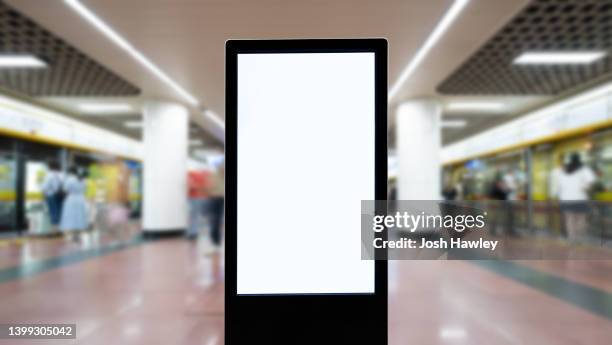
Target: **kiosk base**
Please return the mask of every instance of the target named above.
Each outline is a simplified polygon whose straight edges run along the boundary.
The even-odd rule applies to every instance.
[[[226,327],[225,341],[227,345],[251,345],[255,344],[278,345],[302,344],[323,345],[388,345],[386,320],[368,320],[371,322],[354,322],[348,323],[344,320],[305,320],[301,319],[292,321],[288,320],[281,322],[274,320],[259,320],[235,324],[234,326]]]

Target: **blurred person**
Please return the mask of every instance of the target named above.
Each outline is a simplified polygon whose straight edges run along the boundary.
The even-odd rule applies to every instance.
[[[455,183],[455,188],[457,192],[456,199],[454,200],[463,200],[464,198],[464,190],[463,185],[461,181],[457,181],[456,185]]]
[[[503,176],[501,172],[497,172],[494,178],[489,191],[489,197],[493,200],[508,200],[508,193]]]
[[[392,182],[388,183],[387,192],[387,200],[386,207],[388,211],[389,212],[397,210],[398,200],[397,188],[397,184]]]
[[[129,220],[130,210],[130,205],[128,201],[124,203],[114,203],[110,205],[109,210],[107,215],[108,219],[107,218],[108,227],[109,231],[117,242],[122,242],[127,240],[130,234]]]
[[[442,192],[442,195],[445,201],[454,201],[461,200],[462,198],[462,187],[460,182],[453,184],[451,179],[447,178],[444,185]]]
[[[569,241],[574,240],[584,233],[586,229],[586,217],[589,210],[588,202],[590,189],[596,180],[596,175],[589,167],[584,165],[578,153],[571,153],[569,160],[561,174],[557,178],[555,190],[563,212],[563,216]]]
[[[397,187],[398,186],[394,185],[389,188],[388,196],[388,200],[397,200]]]
[[[489,195],[490,199],[496,201],[494,204],[496,209],[495,216],[492,221],[491,228],[492,232],[496,234],[505,232],[511,235],[515,234],[513,214],[513,209],[511,203],[509,202],[510,190],[506,184],[509,180],[504,172],[498,171],[495,176],[490,188]]]
[[[87,202],[85,196],[86,187],[85,180],[85,174],[79,172],[78,168],[73,166],[69,169],[69,173],[64,180],[63,188],[66,194],[63,206],[60,223],[60,229],[65,232],[70,232],[75,233],[74,240],[78,240],[78,236],[76,235],[76,231],[81,231],[87,229],[89,225],[89,220],[87,208]]]
[[[442,195],[445,201],[453,201],[457,199],[458,192],[457,191],[455,187],[451,185],[449,187],[448,185],[444,187],[442,191]]]
[[[450,216],[453,217],[460,215],[462,215],[464,210],[461,204],[454,202],[460,200],[460,183],[454,184],[448,175],[444,180],[444,185],[442,189],[442,195],[444,202],[439,203],[439,207],[442,217]],[[461,238],[466,232],[461,232],[445,229],[441,233],[441,238],[445,238],[447,241],[451,238]]]
[[[48,170],[44,177],[41,187],[42,192],[45,198],[49,215],[50,222],[55,231],[58,226],[61,218],[62,206],[65,195],[63,191],[63,180],[58,163],[54,161],[50,161],[48,164]]]
[[[189,227],[187,233],[187,238],[194,241],[198,236],[200,232],[202,210],[205,205],[204,200],[206,193],[205,183],[206,179],[206,173],[203,171],[190,171],[188,174],[188,186],[189,208]]]
[[[517,194],[519,181],[515,173],[511,168],[507,168],[503,174],[502,178],[503,182],[503,187],[505,190],[506,196],[505,200],[517,200],[518,198]]]
[[[211,175],[211,183],[208,192],[209,218],[211,226],[211,233],[210,233],[212,242],[215,247],[220,247],[222,239],[221,229],[223,221],[224,195],[225,189],[224,163]]]

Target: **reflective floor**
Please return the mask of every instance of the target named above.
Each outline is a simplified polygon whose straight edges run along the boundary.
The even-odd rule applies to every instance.
[[[77,243],[60,239],[45,239],[5,242],[1,245],[2,267],[0,273],[0,323],[77,323],[77,339],[69,341],[49,340],[19,341],[19,344],[223,344],[223,264],[220,253],[213,253],[203,240],[192,242],[181,239],[172,239],[152,241],[133,240],[123,245],[92,235],[88,242]],[[390,263],[389,310],[390,344],[610,344],[612,333],[612,261],[535,262],[395,261]],[[0,340],[0,344],[14,344],[14,341]]]

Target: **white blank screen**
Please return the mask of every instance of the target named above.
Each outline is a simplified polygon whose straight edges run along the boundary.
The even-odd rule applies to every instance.
[[[374,261],[361,260],[360,200],[374,199],[375,109],[374,92],[375,88],[374,53],[276,53],[272,54],[238,54],[237,222],[237,294],[289,294],[374,293]]]

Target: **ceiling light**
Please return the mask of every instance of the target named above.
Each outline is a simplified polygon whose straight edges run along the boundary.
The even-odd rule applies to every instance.
[[[46,63],[40,59],[32,55],[1,54],[0,57],[0,68],[43,68],[48,67]]]
[[[454,2],[434,29],[434,30],[426,40],[400,75],[396,82],[391,88],[388,96],[389,100],[394,98],[399,90],[407,80],[412,73],[424,58],[432,47],[434,46],[443,34],[458,16],[468,2],[470,0],[455,0]]]
[[[129,42],[120,35],[94,13],[77,0],[64,0],[69,6],[106,36],[108,38],[139,62],[156,76],[163,82],[169,86],[191,104],[197,106],[199,102],[196,97],[191,94],[172,79],[138,50],[132,46]]]
[[[447,103],[446,109],[452,111],[499,111],[504,109],[504,104],[499,102],[477,102],[459,101],[454,102]]]
[[[488,150],[492,150],[500,148],[504,146],[504,141],[496,140],[504,133],[519,133],[523,131],[522,128],[532,122],[537,123],[556,123],[548,121],[551,119],[566,118],[563,114],[574,107],[581,106],[590,101],[595,101],[600,97],[610,97],[612,94],[612,81],[601,86],[585,91],[582,93],[562,100],[558,102],[538,109],[534,111],[525,113],[520,117],[497,127],[492,128],[469,137],[445,147],[443,151],[444,162],[448,162],[461,159],[473,155],[479,155]],[[549,128],[549,132],[556,132],[556,125]],[[489,143],[483,146],[483,142]],[[519,136],[524,140],[528,140]]]
[[[466,126],[467,125],[467,121],[463,120],[445,120],[447,121],[442,121],[442,127],[445,128],[462,128]]]
[[[143,126],[143,125],[142,121],[128,121],[124,123],[124,126],[128,128],[142,128]]]
[[[116,114],[118,113],[123,114],[133,112],[133,108],[130,104],[122,103],[83,103],[85,104],[80,104],[76,107],[81,111],[86,113],[99,114]]]
[[[544,64],[589,64],[604,57],[606,53],[602,51],[573,51],[575,52],[567,51],[551,51],[547,52],[526,52],[517,57],[513,62],[515,64],[524,65],[537,64],[535,65]]]
[[[213,111],[209,110],[205,110],[204,112],[204,116],[208,119],[214,123],[219,127],[224,130],[225,129],[225,125],[224,121],[219,118]]]

